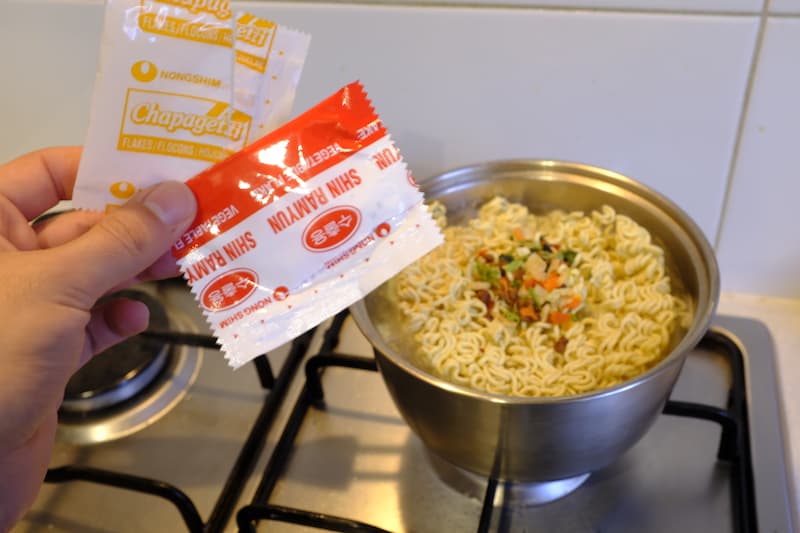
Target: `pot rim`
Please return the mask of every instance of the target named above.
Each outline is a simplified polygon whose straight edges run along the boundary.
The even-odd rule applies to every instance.
[[[664,195],[649,187],[622,174],[606,169],[582,163],[545,159],[502,159],[455,168],[419,181],[420,188],[424,193],[428,193],[428,186],[466,176],[501,172],[548,171],[554,173],[566,173],[581,177],[600,180],[634,194],[641,199],[660,208],[663,213],[671,218],[688,236],[706,271],[700,278],[708,282],[706,302],[702,303],[697,297],[697,308],[687,332],[677,345],[657,364],[643,373],[609,388],[572,395],[553,397],[519,397],[481,391],[446,381],[423,370],[395,352],[384,340],[369,317],[364,298],[352,305],[350,310],[358,327],[373,347],[380,367],[382,357],[404,371],[436,388],[478,400],[492,403],[512,405],[563,404],[583,402],[614,395],[642,384],[673,365],[682,363],[689,351],[697,345],[709,327],[718,303],[720,292],[720,274],[714,251],[701,229],[687,213]]]

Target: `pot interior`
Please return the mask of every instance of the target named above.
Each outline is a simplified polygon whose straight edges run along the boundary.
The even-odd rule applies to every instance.
[[[719,288],[717,265],[711,248],[701,231],[689,217],[669,200],[645,186],[626,177],[601,169],[577,164],[535,160],[503,161],[459,169],[429,179],[420,184],[428,202],[436,200],[446,205],[448,225],[460,225],[477,216],[478,207],[495,196],[502,196],[513,202],[524,204],[533,214],[543,214],[555,210],[590,212],[606,205],[631,218],[649,231],[654,242],[663,248],[673,293],[685,299],[689,305],[693,318],[688,328],[676,331],[668,347],[669,356],[641,377],[647,376],[695,345],[707,328],[718,300]],[[444,383],[429,372],[414,356],[416,349],[412,336],[403,326],[404,321],[400,311],[393,301],[390,280],[353,307],[354,316],[360,327],[375,348],[410,372],[423,373],[426,380]],[[446,384],[447,388],[468,391],[462,387]]]

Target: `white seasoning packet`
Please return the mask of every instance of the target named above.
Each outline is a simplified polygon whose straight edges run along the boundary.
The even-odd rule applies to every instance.
[[[91,106],[90,122],[73,196],[73,204],[80,208],[108,210],[122,204],[138,190],[167,179],[183,181],[236,152],[256,136],[252,117],[267,114],[272,126],[287,120],[308,46],[309,36],[250,15],[250,19],[271,26],[273,34],[284,33],[293,37],[291,46],[279,50],[293,59],[292,84],[272,79],[283,65],[276,59],[274,69],[270,65],[269,49],[262,47],[264,72],[257,76],[243,76],[236,60],[239,49],[248,45],[235,39],[236,35],[255,35],[241,30],[242,24],[235,22],[228,0],[187,1],[183,0],[107,0],[100,57]],[[281,82],[282,97],[288,104],[265,111],[261,95],[277,81]]]
[[[235,97],[244,99],[243,105],[253,110],[253,124],[249,141],[255,140],[285,122],[290,116],[296,90],[310,43],[310,38],[307,34],[281,26],[273,22],[248,13],[240,13],[237,18],[237,26],[235,48],[236,63],[234,73]]]
[[[408,171],[401,156],[360,84],[354,82],[288,123],[276,129],[238,153],[187,181],[198,199],[198,216],[172,250],[230,364],[235,367],[296,337],[350,305],[442,242],[442,235],[423,202],[423,197]]]

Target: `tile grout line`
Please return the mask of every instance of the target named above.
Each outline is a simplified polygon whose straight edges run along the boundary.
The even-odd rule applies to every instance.
[[[747,9],[731,10],[710,8],[696,9],[645,8],[641,7],[599,7],[564,4],[560,5],[539,5],[535,3],[503,3],[489,4],[478,1],[460,0],[449,1],[445,0],[344,0],[278,0],[274,3],[281,3],[307,5],[311,4],[337,6],[420,8],[493,9],[544,11],[626,14],[671,15],[710,17],[716,16],[745,17],[761,16],[765,14],[772,18],[800,18],[800,10],[796,11],[768,12],[767,8],[757,11]],[[105,0],[37,0],[42,4],[67,4],[102,5]],[[238,4],[247,6],[262,3],[262,0],[241,0]],[[6,0],[18,4],[27,4],[30,0]]]
[[[727,218],[727,214],[733,187],[733,183],[738,164],[738,160],[750,107],[753,89],[766,33],[766,29],[769,17],[769,8],[770,0],[764,0],[749,70],[741,111],[738,122],[736,136],[729,166],[725,189],[723,195],[719,219],[714,244],[714,252],[719,252],[724,225]]]
[[[294,0],[290,2],[283,0],[294,5],[308,5],[312,4],[332,6],[367,7],[406,8],[424,9],[429,8],[441,8],[491,10],[548,11],[588,13],[665,15],[677,15],[707,17],[721,16],[736,17],[748,17],[763,16],[767,12],[763,8],[759,11],[747,10],[701,9],[697,10],[687,9],[612,7],[595,7],[565,4],[561,5],[538,5],[534,3],[503,3],[491,4],[458,0],[451,2],[444,0],[437,0],[427,1],[421,0],[397,1],[375,0],[350,0],[342,1],[320,0]],[[770,13],[769,17],[792,18],[800,18],[800,12],[795,13]],[[246,0],[239,3],[245,5],[259,3],[253,0]]]

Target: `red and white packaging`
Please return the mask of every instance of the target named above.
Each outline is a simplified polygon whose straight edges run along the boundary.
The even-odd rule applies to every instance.
[[[172,250],[230,364],[236,367],[294,338],[352,304],[443,241],[441,236],[402,158],[359,83],[352,83],[311,109],[223,161],[186,181],[198,199],[199,214],[193,223]]]

